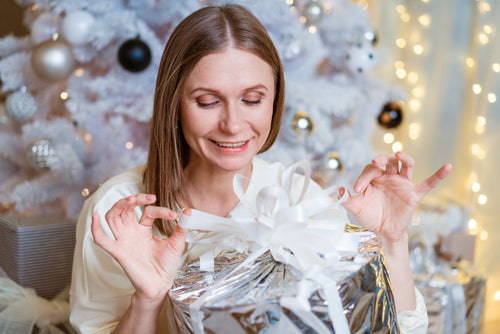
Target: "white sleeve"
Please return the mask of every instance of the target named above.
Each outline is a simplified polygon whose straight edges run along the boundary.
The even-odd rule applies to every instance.
[[[110,333],[116,326],[130,304],[130,298],[134,291],[133,287],[120,265],[106,252],[94,243],[90,228],[91,222],[91,216],[94,211],[99,213],[104,232],[112,239],[112,233],[104,218],[105,214],[117,199],[115,193],[95,203],[93,199],[88,199],[83,208],[78,223],[70,295],[70,305],[71,309],[70,320],[75,329],[80,333],[97,333],[101,334]]]
[[[403,311],[397,314],[397,318],[398,324],[402,334],[426,334],[428,326],[428,319],[426,306],[425,301],[422,295],[419,290],[415,287],[416,301],[416,307],[414,311]]]

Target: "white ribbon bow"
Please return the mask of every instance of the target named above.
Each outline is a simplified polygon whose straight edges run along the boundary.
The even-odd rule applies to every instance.
[[[275,260],[292,266],[301,271],[305,277],[298,283],[297,297],[283,297],[280,301],[281,305],[292,310],[307,324],[320,333],[329,333],[328,328],[311,312],[308,299],[314,287],[309,283],[314,280],[325,292],[330,318],[337,334],[350,333],[338,292],[336,282],[338,278],[326,275],[325,268],[334,266],[345,269],[346,263],[340,263],[341,257],[348,256],[356,257],[358,253],[359,238],[367,233],[348,233],[343,230],[348,222],[345,209],[339,205],[346,200],[347,191],[339,201],[334,201],[329,195],[338,192],[339,186],[333,186],[311,194],[304,200],[309,183],[310,168],[305,160],[287,167],[283,173],[281,186],[268,186],[261,189],[258,194],[254,206],[247,198],[242,184],[243,176],[237,174],[233,181],[233,187],[241,205],[233,210],[230,217],[224,218],[195,210],[191,210],[191,216],[183,215],[180,224],[183,228],[206,231],[218,232],[198,240],[189,237],[187,241],[192,249],[194,245],[203,245],[204,253],[188,255],[200,259],[200,270],[213,271],[215,257],[223,250],[233,250],[250,255],[233,272],[243,267],[252,265],[257,258],[269,250]],[[202,315],[200,311],[203,302],[209,295],[204,293],[190,308],[195,334],[203,333]],[[293,182],[298,167],[304,171],[304,181],[301,193],[296,203],[292,203],[291,195]],[[222,286],[225,282],[217,282]]]
[[[38,296],[34,290],[30,288],[25,288],[19,285],[8,277],[0,267],[0,333],[31,333],[36,324],[39,329],[41,334],[62,334],[66,333],[55,326],[69,321],[70,308],[68,302],[64,300],[48,300]]]

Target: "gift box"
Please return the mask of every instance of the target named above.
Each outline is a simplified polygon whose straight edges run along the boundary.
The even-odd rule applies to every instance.
[[[421,291],[425,299],[428,312],[429,326],[429,333],[438,334],[478,334],[482,332],[484,307],[485,301],[486,279],[484,275],[478,273],[472,269],[469,261],[462,261],[448,269],[443,269],[441,273],[435,273],[431,275],[420,275],[415,278],[416,287]]]
[[[239,266],[247,257],[235,251],[222,252],[215,259],[213,272],[202,271],[198,262],[188,262],[181,269],[169,294],[173,307],[178,328],[181,333],[195,333],[197,317],[193,317],[193,311],[196,311],[206,333],[335,333],[328,310],[328,303],[322,288],[317,286],[309,287],[306,297],[310,313],[304,315],[304,310],[293,305],[295,296],[303,289],[301,284],[304,275],[292,266],[276,261],[268,251],[262,255],[250,266]],[[346,317],[350,333],[399,333],[391,288],[383,255],[378,252],[377,239],[372,235],[366,235],[360,240],[359,253],[367,262],[360,265],[360,259],[344,258],[345,266],[340,270],[344,273],[339,276],[339,268],[330,268],[332,277],[338,277],[336,288],[341,299],[342,310],[340,316]],[[330,273],[327,268],[326,275]]]
[[[374,234],[348,224],[347,212],[341,205],[347,194],[338,200],[338,186],[312,190],[308,194],[309,164],[300,162],[283,170],[281,183],[253,189],[244,192],[242,176],[237,175],[232,185],[240,202],[228,217],[218,217],[195,209],[180,218],[180,225],[193,231],[187,238],[188,246],[185,260],[169,292],[178,328],[181,333],[292,333],[399,333],[390,283],[378,240]],[[294,171],[301,167],[305,175],[301,182]],[[302,185],[301,189],[292,189],[292,184]],[[292,201],[294,193],[302,194]]]
[[[50,299],[58,294],[70,284],[75,240],[75,234],[76,222],[68,218],[50,216],[28,217],[14,217],[0,216],[0,262],[0,266],[5,272],[9,278],[23,287],[35,289],[37,295],[44,298]]]
[[[442,334],[474,334],[481,333],[483,322],[482,316],[484,312],[486,280],[485,276],[476,270],[473,265],[476,236],[468,233],[464,230],[467,220],[466,216],[456,205],[445,210],[438,208],[427,208],[419,210],[414,216],[414,221],[409,230],[410,240],[410,260],[415,278],[415,285],[423,294],[427,307],[429,323],[429,333]]]

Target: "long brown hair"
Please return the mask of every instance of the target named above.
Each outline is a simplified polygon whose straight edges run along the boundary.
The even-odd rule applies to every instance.
[[[252,13],[241,6],[232,4],[230,5],[205,7],[196,11],[183,20],[173,31],[164,50],[158,72],[151,125],[149,154],[143,181],[146,187],[146,192],[155,194],[157,198],[156,205],[170,208],[178,211],[180,202],[189,202],[184,189],[184,181],[183,168],[187,165],[189,148],[184,138],[179,121],[181,91],[185,81],[199,60],[206,55],[218,52],[229,46],[253,53],[270,65],[275,74],[276,94],[273,107],[273,114],[270,133],[259,153],[267,150],[274,142],[278,134],[284,105],[284,78],[282,65],[277,51],[265,28]],[[172,235],[176,223],[158,220],[155,223],[160,232],[166,235]]]

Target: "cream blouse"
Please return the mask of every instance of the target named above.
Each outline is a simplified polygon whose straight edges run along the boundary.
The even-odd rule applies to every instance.
[[[77,224],[76,239],[70,294],[70,303],[71,311],[70,320],[75,329],[82,333],[111,333],[129,306],[131,297],[134,292],[134,288],[119,264],[106,252],[94,243],[91,232],[91,217],[94,211],[102,217],[120,199],[146,191],[142,182],[145,165],[130,170],[111,178],[100,187],[84,204]],[[268,185],[279,185],[284,166],[278,163],[268,163],[258,158],[254,158],[251,182],[256,187],[249,187],[246,194],[253,201],[257,195],[254,191]],[[398,314],[398,321],[402,333],[415,334],[425,334],[428,324],[426,307],[422,296],[417,289],[417,306],[415,311],[405,311]],[[160,317],[158,325],[158,333],[176,334],[177,332],[168,297],[162,312],[167,317]],[[101,218],[104,231],[112,239],[112,233],[105,220]],[[299,197],[301,187],[297,184],[292,191],[292,196]],[[311,181],[308,193],[313,192],[320,187]],[[141,207],[136,207],[135,213],[138,220],[142,214]]]

